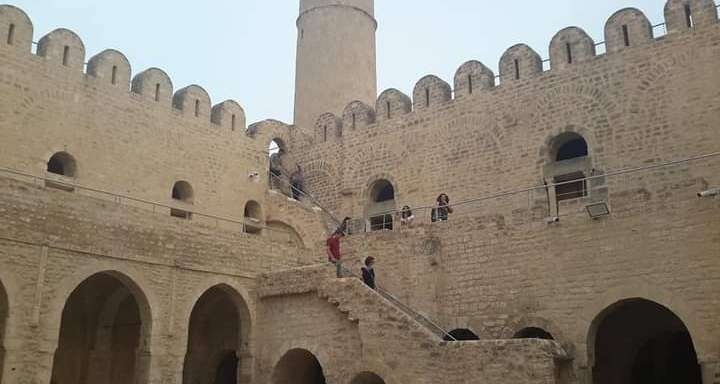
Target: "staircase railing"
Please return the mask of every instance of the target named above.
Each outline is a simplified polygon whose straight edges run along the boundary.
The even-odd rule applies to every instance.
[[[394,295],[377,284],[375,290],[377,293],[403,312],[428,329],[434,334],[448,341],[457,341],[457,339],[449,333],[449,332],[426,316],[404,303]],[[343,276],[348,276],[357,278],[361,280],[363,278],[341,264],[340,263],[340,268],[343,272]],[[369,286],[367,289],[371,289]]]

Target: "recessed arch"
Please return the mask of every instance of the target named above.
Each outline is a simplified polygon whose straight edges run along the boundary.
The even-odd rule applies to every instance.
[[[77,170],[77,166],[75,158],[67,152],[61,151],[52,155],[49,159],[47,163],[47,172],[53,174],[68,177],[76,177]]]
[[[692,337],[683,320],[668,308],[656,302],[641,298],[632,298],[619,301],[611,305],[598,314],[592,322],[588,336],[588,361],[592,364],[593,384],[655,383],[671,383],[698,384],[702,383],[700,366]]]
[[[94,274],[77,285],[67,299],[61,314],[59,339],[53,363],[52,381],[59,383],[99,382],[113,384],[121,384],[130,382],[143,384],[147,382],[147,376],[149,360],[138,358],[144,353],[148,353],[151,331],[151,314],[147,299],[140,289],[126,276],[114,271],[107,271]]]
[[[288,150],[284,140],[276,137],[271,140],[268,146],[269,164],[269,184],[271,189],[277,190],[281,191],[287,195],[290,195],[289,184],[289,176],[287,173],[288,166],[286,163]]]
[[[262,232],[263,214],[262,207],[257,201],[251,200],[246,203],[244,208],[245,228],[245,232],[251,234],[259,234]]]
[[[322,366],[316,356],[309,351],[304,349],[292,349],[283,356],[276,365],[273,372],[272,379],[272,384],[325,384],[326,381]]]
[[[268,239],[278,242],[290,244],[301,248],[305,247],[302,237],[294,227],[284,222],[277,220],[271,220],[266,223]]]
[[[378,375],[372,372],[361,372],[353,378],[350,384],[385,384],[385,381]]]
[[[392,182],[387,179],[378,179],[370,184],[367,195],[368,229],[372,231],[393,230],[393,212],[396,208],[396,190]]]
[[[171,193],[171,197],[174,202],[184,204],[190,204],[190,205],[194,203],[194,191],[191,185],[186,181],[177,181],[173,186]],[[179,218],[188,220],[192,218],[192,212],[183,209],[177,208],[172,208],[170,212],[171,216]]]
[[[449,332],[449,337],[447,334],[444,338],[445,341],[456,341],[460,342],[465,341],[475,341],[480,340],[479,336],[471,330],[466,328],[461,328],[459,329],[455,329]]]
[[[514,334],[513,339],[535,339],[552,340],[556,340],[551,333],[541,328],[537,327],[528,327],[521,329]]]
[[[207,289],[195,303],[191,312],[188,330],[188,341],[183,372],[183,384],[190,384],[204,382],[218,384],[243,384],[248,383],[252,375],[245,371],[251,369],[246,357],[249,343],[251,325],[248,306],[240,294],[231,287],[224,284],[220,284]]]

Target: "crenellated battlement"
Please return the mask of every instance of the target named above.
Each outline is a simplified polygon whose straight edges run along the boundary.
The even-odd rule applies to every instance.
[[[136,99],[169,107],[176,111],[185,118],[231,131],[246,132],[246,117],[244,109],[235,100],[229,100],[213,105],[208,92],[199,85],[191,85],[174,92],[173,83],[170,77],[164,70],[157,68],[149,68],[133,76],[130,62],[122,52],[112,49],[105,50],[92,57],[86,62],[86,49],[81,37],[73,31],[62,28],[53,31],[38,39],[36,50],[32,50],[34,29],[31,18],[20,8],[10,5],[0,5],[0,48],[15,55],[43,58],[49,72],[62,72],[66,77],[76,73],[79,79],[91,82],[103,91],[123,90],[128,91],[130,96]]]
[[[328,112],[319,117],[315,127],[316,133],[331,120],[337,120],[342,125],[334,128],[340,132],[335,135],[342,138],[342,131],[358,127],[357,120],[358,113],[363,116],[361,126],[380,124],[413,113],[421,114],[436,111],[455,101],[465,100],[474,95],[489,94],[497,90],[525,86],[532,86],[547,80],[545,75],[561,74],[572,69],[590,67],[599,59],[632,52],[637,48],[663,40],[668,36],[675,36],[692,31],[700,31],[718,25],[718,8],[712,0],[669,0],[664,8],[666,35],[654,36],[652,24],[642,11],[635,8],[622,9],[613,14],[605,24],[603,42],[597,43],[581,28],[573,26],[562,29],[553,36],[549,45],[549,59],[545,60],[532,48],[522,43],[514,45],[506,50],[499,60],[499,75],[495,75],[491,69],[479,61],[471,60],[461,65],[454,74],[454,88],[447,82],[435,75],[426,75],[415,84],[411,97],[393,88],[384,91],[379,95],[374,109],[357,111],[357,102],[353,102],[346,107],[342,119]],[[604,45],[605,51],[599,54],[596,49]],[[550,67],[544,69],[546,61]],[[355,125],[351,124],[355,114]]]

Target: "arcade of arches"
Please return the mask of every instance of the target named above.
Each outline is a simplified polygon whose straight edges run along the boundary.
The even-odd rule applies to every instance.
[[[241,321],[238,308],[227,288],[221,286],[217,286],[208,290],[199,298],[192,311],[189,328],[187,353],[185,359],[183,383],[188,384],[202,383],[225,384],[237,384],[239,376],[238,367],[238,358],[241,354]]]
[[[589,348],[593,348],[594,340],[594,365],[593,372],[594,384],[702,384],[701,372],[694,346],[688,330],[681,320],[668,309],[656,303],[641,299],[633,299],[619,302],[604,311],[593,323],[594,336],[592,333]]]
[[[107,383],[111,384],[144,383],[145,379],[140,375],[147,370],[141,365],[145,362],[141,357],[142,347],[147,344],[145,338],[149,334],[143,321],[148,321],[146,314],[141,313],[141,302],[143,298],[138,298],[123,281],[109,273],[100,273],[90,277],[83,282],[70,294],[63,308],[58,346],[55,353],[52,377],[52,384],[78,384]]]

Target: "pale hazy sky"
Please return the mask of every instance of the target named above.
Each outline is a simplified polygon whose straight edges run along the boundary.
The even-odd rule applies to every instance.
[[[208,91],[214,103],[233,98],[245,107],[249,124],[269,117],[292,123],[296,27],[299,0],[17,0],[10,3],[24,9],[32,19],[35,27],[35,41],[56,27],[66,27],[78,33],[86,45],[88,58],[106,48],[116,48],[128,56],[135,74],[149,67],[160,67],[170,74],[176,90],[190,84],[199,84]],[[603,41],[603,26],[608,17],[618,9],[633,6],[644,11],[653,24],[664,22],[662,14],[664,0],[526,0],[519,1],[469,0],[376,0],[379,91],[393,86],[410,95],[416,81],[426,74],[436,74],[451,83],[454,72],[466,60],[479,59],[496,72],[499,58],[508,47],[520,42],[528,43],[546,59],[549,41],[558,30],[573,25],[584,28],[596,42]]]

